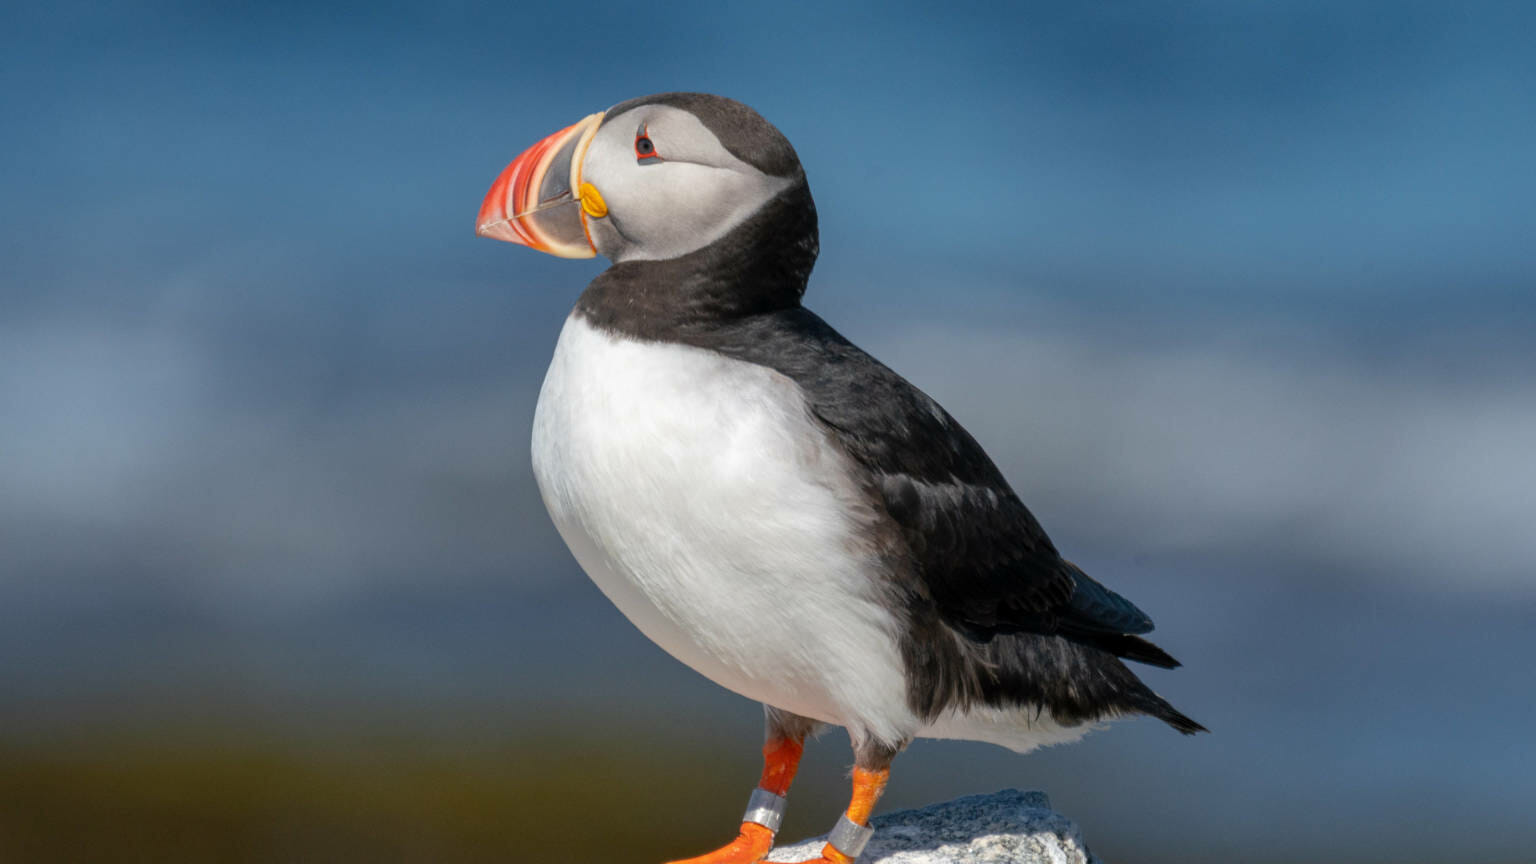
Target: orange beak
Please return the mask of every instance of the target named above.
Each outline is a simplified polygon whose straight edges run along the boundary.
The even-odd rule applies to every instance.
[[[512,161],[491,186],[478,215],[476,231],[478,235],[520,244],[560,257],[589,258],[597,254],[586,227],[586,217],[576,193],[581,187],[581,170],[586,151],[605,113],[600,111],[538,142]]]

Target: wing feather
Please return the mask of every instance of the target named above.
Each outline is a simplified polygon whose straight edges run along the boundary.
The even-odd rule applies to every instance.
[[[1143,612],[1066,561],[977,441],[933,399],[837,333],[812,312],[799,308],[744,319],[734,327],[717,330],[709,347],[776,369],[800,385],[812,413],[852,457],[897,527],[923,585],[945,621],[971,638],[985,641],[1000,633],[1058,633],[1092,643],[1112,644],[1107,637],[1148,632],[1153,624]]]

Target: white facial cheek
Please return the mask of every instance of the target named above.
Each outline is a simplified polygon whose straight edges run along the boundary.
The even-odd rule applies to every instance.
[[[611,139],[607,129],[602,129],[590,147],[582,167],[582,182],[592,184],[603,197],[610,211],[626,207],[622,180],[626,166],[614,158],[616,145]],[[614,228],[610,219],[586,216],[587,229],[597,251],[604,256],[616,261],[624,256],[626,241]]]
[[[655,245],[657,249],[672,249],[707,226],[714,224],[729,210],[731,196],[728,179],[730,173],[687,163],[667,163],[646,170],[647,188],[646,217],[640,220],[647,235],[647,245]]]
[[[634,202],[619,212],[622,227],[636,246],[630,254],[638,258],[662,259],[680,256],[714,242],[742,222],[783,186],[782,182],[760,175],[688,163],[675,162],[644,168],[637,173],[643,182],[643,189],[626,184],[626,200],[631,189],[637,192]]]
[[[612,227],[608,219],[598,219],[587,217],[587,229],[594,246],[599,254],[615,262],[623,258],[624,244],[622,239]]]
[[[604,198],[609,214],[606,218],[588,218],[588,230],[599,252],[614,261],[670,259],[711,244],[750,217],[753,212],[789,184],[789,179],[770,177],[729,156],[695,118],[685,117],[662,128],[657,117],[651,117],[659,148],[666,159],[663,131],[681,155],[677,160],[637,165],[631,138],[634,118],[621,118],[599,129],[583,163],[582,180],[593,184]]]

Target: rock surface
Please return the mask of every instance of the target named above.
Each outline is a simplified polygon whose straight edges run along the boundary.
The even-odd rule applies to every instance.
[[[901,811],[874,818],[875,833],[858,864],[1102,864],[1088,851],[1076,824],[1052,810],[1045,793],[1010,789],[988,795],[968,796],[914,810]],[[791,862],[817,858],[825,841],[825,837],[777,847],[767,859],[771,862]]]

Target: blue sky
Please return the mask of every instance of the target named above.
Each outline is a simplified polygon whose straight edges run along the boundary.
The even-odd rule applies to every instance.
[[[1177,790],[1197,809],[1240,815],[1313,787],[1316,757],[1349,782],[1317,796],[1366,820],[1373,841],[1399,835],[1404,788],[1438,784],[1488,830],[1490,849],[1527,845],[1536,789],[1506,776],[1511,760],[1532,758],[1523,723],[1534,704],[1508,682],[1514,657],[1530,655],[1536,599],[1536,377],[1536,125],[1532,14],[1514,3],[1194,3],[983,5],[960,11],[896,5],[564,4],[59,4],[0,12],[0,181],[9,202],[0,215],[0,610],[13,647],[0,667],[15,701],[43,706],[47,692],[109,693],[124,674],[193,683],[209,675],[200,657],[233,655],[278,689],[347,684],[459,704],[511,677],[531,703],[581,701],[614,650],[637,656],[675,699],[739,718],[741,707],[644,645],[582,580],[547,523],[527,469],[526,438],[534,397],[562,317],[601,262],[565,262],[473,237],[472,220],[488,183],[526,145],[590,112],[644,93],[685,88],[723,93],[753,104],[795,142],[819,205],[823,251],[807,303],[945,404],[984,442],[1065,551],[1154,613],[1162,641],[1189,666],[1155,685],[1222,735],[1189,745],[1135,726],[1006,769],[1050,787],[1120,759],[1143,760],[1152,779],[1191,766]],[[1076,793],[1068,802],[1110,824],[1136,818],[1132,797]],[[553,674],[514,661],[555,641],[534,619],[564,622]],[[1276,818],[1247,817],[1244,838],[1299,843]],[[454,638],[400,641],[400,608],[428,609],[418,627]],[[943,764],[914,753],[926,787],[964,791]],[[510,659],[485,666],[465,660],[503,639]],[[965,770],[1006,782],[984,752]],[[413,675],[362,674],[378,656]],[[291,634],[313,640],[315,656],[294,658]]]

